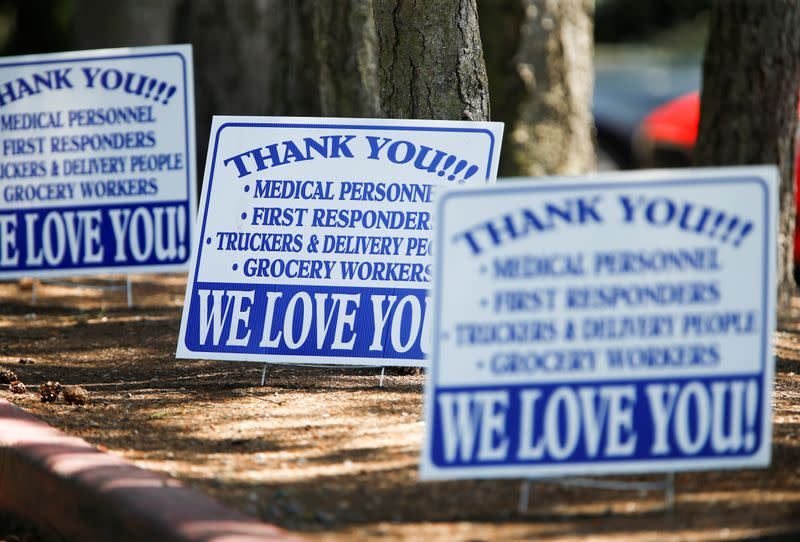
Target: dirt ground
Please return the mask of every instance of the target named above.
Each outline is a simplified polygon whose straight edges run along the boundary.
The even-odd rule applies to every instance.
[[[532,486],[528,511],[518,512],[520,481],[419,482],[416,469],[424,424],[421,419],[423,376],[388,376],[380,389],[377,369],[339,370],[271,366],[265,387],[260,386],[261,366],[244,363],[176,360],[174,356],[185,285],[183,276],[134,276],[135,309],[126,308],[125,292],[47,285],[37,287],[37,305],[31,305],[31,290],[14,282],[0,283],[0,367],[15,371],[28,387],[28,394],[13,394],[2,384],[0,394],[55,426],[148,469],[171,475],[237,508],[314,540],[585,540],[671,540],[800,539],[800,298],[796,316],[780,322],[778,331],[772,467],[768,469],[677,474],[675,509],[666,511],[662,492],[586,490],[539,482]],[[48,380],[84,386],[92,396],[88,406],[41,403],[37,389]],[[96,284],[97,279],[82,279],[82,284]]]

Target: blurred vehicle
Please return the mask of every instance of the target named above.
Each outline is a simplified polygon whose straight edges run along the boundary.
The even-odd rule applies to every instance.
[[[595,66],[595,89],[593,99],[593,113],[596,130],[598,153],[598,168],[602,170],[633,169],[644,167],[634,147],[635,137],[643,120],[655,109],[675,98],[700,87],[700,71],[699,62],[690,61],[675,63],[664,62],[646,55],[626,53],[598,59]]]
[[[700,98],[698,90],[667,101],[647,114],[632,135],[631,155],[633,162],[632,167],[689,167],[692,163],[692,153],[697,140],[700,111]],[[797,211],[796,218],[793,256],[795,281],[800,285],[800,211]],[[797,147],[795,157],[796,210],[800,210],[800,148]]]
[[[689,167],[692,163],[692,152],[697,140],[700,110],[700,100],[698,91],[694,91],[671,100],[657,107],[646,116],[633,134],[632,145],[633,152],[638,167]]]

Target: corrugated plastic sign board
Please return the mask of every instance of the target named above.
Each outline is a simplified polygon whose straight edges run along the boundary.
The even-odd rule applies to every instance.
[[[770,462],[771,404],[774,364],[771,341],[775,327],[775,280],[778,172],[772,166],[625,173],[579,178],[502,183],[495,188],[447,193],[439,202],[434,307],[434,350],[426,390],[426,436],[421,461],[422,478],[530,478],[585,474],[640,473],[708,469],[764,467]]]
[[[441,191],[491,183],[495,180],[502,123],[353,119],[214,117],[197,229],[198,237],[188,285],[177,353],[178,357],[288,363],[422,366],[430,349],[429,289],[433,274],[431,262],[434,200]]]
[[[188,269],[196,204],[193,81],[191,45],[172,45],[0,58],[0,278],[42,277],[125,272],[169,272]]]

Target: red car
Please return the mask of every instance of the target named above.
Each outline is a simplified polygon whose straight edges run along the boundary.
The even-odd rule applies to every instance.
[[[672,100],[660,106],[647,115],[640,125],[634,141],[634,153],[638,163],[645,167],[670,167],[689,166],[691,162],[691,154],[697,139],[700,110],[700,100],[699,93],[695,91]],[[796,227],[794,241],[794,280],[800,285],[800,211],[797,212],[796,219]],[[800,147],[795,156],[796,209],[800,210]]]

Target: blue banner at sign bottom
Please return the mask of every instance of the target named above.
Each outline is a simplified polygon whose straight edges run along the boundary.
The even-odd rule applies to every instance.
[[[185,345],[190,351],[281,356],[306,356],[324,358],[378,358],[404,360],[424,360],[430,344],[430,313],[427,289],[372,288],[196,282],[192,291],[185,335]]]
[[[99,272],[113,270],[118,272],[141,267],[170,266],[186,262],[190,254],[189,215],[187,201],[165,201],[154,203],[147,203],[49,208],[19,209],[0,213],[0,272],[11,271],[17,273],[65,270],[93,269]]]
[[[540,465],[738,457],[755,456],[762,444],[761,375],[736,377],[692,378],[637,382],[599,382],[483,388],[440,388],[436,390],[432,432],[431,461],[440,468],[473,466]]]

